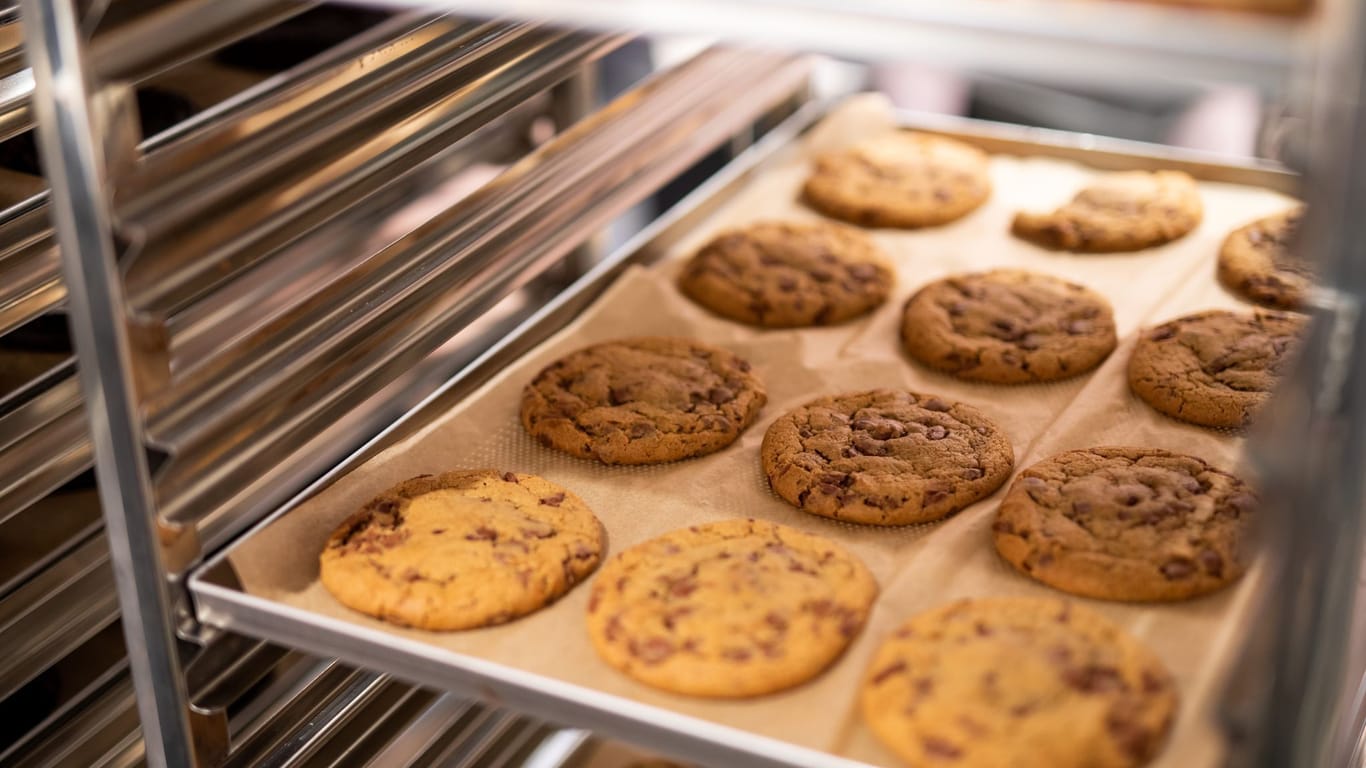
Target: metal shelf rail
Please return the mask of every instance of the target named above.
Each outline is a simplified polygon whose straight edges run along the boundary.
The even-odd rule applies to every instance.
[[[951,66],[1096,84],[1208,81],[1246,83],[1269,89],[1284,89],[1292,72],[1312,51],[1314,26],[1310,20],[1132,3],[1085,0],[858,0],[854,3],[841,0],[346,0],[368,5],[439,8],[475,15],[494,15],[556,21],[577,27],[630,30],[655,34],[690,34],[791,49],[818,51],[865,61],[902,61],[913,51],[916,59]]]

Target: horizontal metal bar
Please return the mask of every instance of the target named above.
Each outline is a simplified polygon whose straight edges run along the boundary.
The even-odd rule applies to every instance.
[[[232,751],[222,768],[245,768],[258,765],[271,754],[287,754],[292,747],[307,739],[311,724],[318,722],[328,723],[357,698],[383,684],[389,678],[379,674],[354,670],[338,664],[331,664],[310,680],[247,741],[243,742]]]
[[[0,600],[78,546],[103,527],[97,493],[92,488],[64,493],[55,493],[35,502],[0,525],[0,571]]]
[[[58,381],[44,391],[11,407],[0,416],[0,524],[91,466],[93,457],[78,384],[75,379],[73,362],[50,374]]]
[[[58,306],[67,296],[61,280],[59,255],[47,213],[46,204],[48,194],[44,192],[4,212],[4,218],[0,222],[0,335]],[[0,117],[0,128],[4,118]]]
[[[389,681],[388,685],[368,703],[348,714],[347,718],[335,722],[328,733],[315,740],[317,745],[306,752],[298,753],[280,767],[309,766],[313,768],[350,768],[361,765],[404,731],[436,698],[436,693],[395,681]]]
[[[281,661],[290,653],[288,649],[252,638],[228,633],[218,636],[199,652],[186,667],[187,689],[193,706],[204,711],[225,711],[274,671]]]
[[[1313,13],[1297,18],[1143,3],[1096,3],[1079,0],[952,0],[651,0],[647,3],[616,0],[347,0],[367,4],[552,21],[582,28],[626,30],[647,34],[682,35],[782,49],[823,52],[862,61],[925,62],[964,69],[1048,78],[1058,81],[1105,85],[1187,83],[1194,81],[1233,81],[1283,91],[1299,66],[1308,63],[1318,41]]]
[[[149,5],[139,13],[109,28],[101,28],[90,43],[90,57],[96,78],[105,81],[144,79],[305,11],[314,3],[297,0],[168,0]]]
[[[81,704],[64,717],[52,723],[46,732],[12,752],[0,755],[0,762],[11,768],[69,768],[73,766],[104,766],[109,759],[137,750],[141,737],[132,683],[125,667],[111,680],[103,684]]]
[[[467,26],[433,22],[389,45],[329,71],[317,86],[285,100],[247,124],[178,153],[172,146],[157,154],[172,167],[148,173],[143,195],[133,193],[120,215],[127,238],[141,244],[126,277],[132,302],[141,311],[165,318],[215,285],[229,279],[327,221],[380,192],[385,186],[606,50],[607,39],[501,25]],[[202,323],[176,333],[207,333],[213,323]],[[199,159],[183,170],[174,163]],[[223,148],[228,137],[238,141]]]
[[[474,718],[484,710],[465,698],[445,693],[434,700],[423,713],[414,719],[405,730],[369,759],[365,764],[366,768],[421,768],[435,764],[438,753],[453,739],[452,734],[460,732]]]
[[[108,547],[102,536],[98,534],[0,601],[0,699],[6,698],[98,632],[118,620],[119,609],[110,569]]]
[[[267,333],[252,341],[253,358],[186,379],[183,398],[160,409],[150,432],[175,450],[158,481],[164,515],[177,522],[193,522],[256,477],[285,466],[293,451],[407,366],[429,353],[484,310],[554,262],[608,221],[794,91],[805,80],[805,65],[790,57],[714,50],[643,86],[546,145],[423,228],[380,252],[344,302],[334,295],[302,305],[288,334]]]

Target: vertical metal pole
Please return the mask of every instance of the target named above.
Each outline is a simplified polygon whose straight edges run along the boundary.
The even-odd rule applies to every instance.
[[[174,638],[170,597],[154,517],[154,502],[133,378],[124,299],[113,240],[102,143],[91,113],[92,89],[73,0],[22,0],[27,53],[36,79],[34,109],[42,156],[52,190],[51,205],[69,297],[69,318],[94,449],[98,484],[122,613],[122,621],[149,765],[159,768],[194,766],[185,688]]]

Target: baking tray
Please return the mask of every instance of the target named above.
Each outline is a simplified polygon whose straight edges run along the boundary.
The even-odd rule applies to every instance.
[[[229,560],[277,521],[387,448],[418,434],[576,318],[634,265],[650,265],[671,254],[763,170],[767,160],[804,135],[826,111],[825,105],[810,105],[778,128],[612,257],[602,263],[379,436],[197,570],[188,582],[201,622],[383,671],[425,685],[444,688],[521,709],[566,724],[587,727],[707,764],[722,766],[759,766],[852,767],[864,763],[659,706],[446,649],[386,629],[331,617],[251,594],[242,587]],[[996,153],[1080,161],[1099,168],[1176,168],[1205,180],[1251,185],[1288,193],[1296,188],[1296,177],[1278,167],[1087,136],[917,115],[903,116],[902,125],[958,136]],[[300,542],[300,558],[315,558],[320,542]],[[770,405],[766,414],[769,419],[786,407]]]

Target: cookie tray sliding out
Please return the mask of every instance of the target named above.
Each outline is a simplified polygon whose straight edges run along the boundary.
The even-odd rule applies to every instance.
[[[927,231],[873,233],[895,261],[899,280],[891,301],[869,317],[844,326],[798,331],[760,331],[721,321],[685,301],[671,285],[678,259],[723,227],[764,218],[815,218],[795,200],[811,153],[893,127],[897,120],[879,100],[858,97],[828,112],[813,105],[782,125],[608,261],[592,270],[380,436],[199,569],[188,583],[202,622],[508,706],[715,766],[804,766],[810,768],[897,764],[864,727],[856,710],[857,688],[868,658],[882,637],[911,615],[964,596],[1056,594],[1017,575],[995,556],[988,529],[1002,491],[935,526],[883,529],[833,524],[795,511],[769,493],[758,465],[758,443],[773,417],[819,395],[878,386],[902,386],[971,403],[986,412],[1011,436],[1018,470],[1062,450],[1114,444],[1159,447],[1195,454],[1232,470],[1239,462],[1242,438],[1167,421],[1129,395],[1123,373],[1137,329],[1197,309],[1240,306],[1214,283],[1213,253],[1230,228],[1288,205],[1295,178],[1275,168],[1225,163],[1159,148],[1068,134],[917,117],[899,123],[956,136],[992,152],[993,197],[984,208],[955,224]],[[331,528],[376,492],[412,475],[466,467],[488,467],[540,474],[582,495],[606,525],[609,555],[669,529],[740,515],[762,517],[834,538],[865,560],[883,588],[868,625],[847,654],[822,676],[791,691],[747,701],[702,701],[646,689],[607,667],[589,648],[583,619],[588,589],[581,586],[553,606],[502,627],[447,635],[392,627],[342,609],[317,583],[317,556]],[[518,392],[539,367],[572,349],[608,337],[669,333],[689,335],[732,349],[753,362],[771,397],[759,421],[733,446],[709,457],[648,468],[609,468],[555,454],[523,435],[515,417]],[[1066,276],[1096,288],[1114,304],[1121,347],[1095,373],[1060,383],[1011,387],[967,384],[916,367],[900,355],[896,338],[901,302],[921,284],[950,273],[1010,265]],[[1045,253],[1009,237],[1007,224],[1014,209],[1051,207],[1101,169],[1184,169],[1201,180],[1206,222],[1185,240],[1143,254],[1089,257]],[[1221,686],[1265,574],[1256,564],[1239,584],[1217,595],[1174,605],[1132,606],[1085,601],[1134,633],[1162,657],[1181,684],[1182,710],[1157,766],[1217,765],[1222,743],[1213,718]]]

